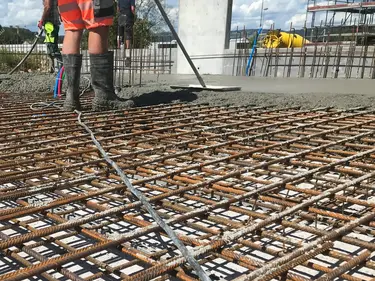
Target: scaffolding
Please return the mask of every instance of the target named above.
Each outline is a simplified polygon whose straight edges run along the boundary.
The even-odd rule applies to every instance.
[[[309,33],[311,41],[317,42],[321,41],[325,42],[328,40],[338,41],[336,40],[356,42],[363,41],[365,36],[367,44],[371,44],[375,39],[375,26],[374,21],[375,5],[375,1],[363,0],[334,0],[328,1],[312,0],[308,0],[307,4],[307,9],[308,19],[311,19],[311,24]],[[326,38],[330,36],[330,40]]]

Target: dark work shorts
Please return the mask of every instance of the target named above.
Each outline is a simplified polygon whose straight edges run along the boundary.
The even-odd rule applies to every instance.
[[[133,36],[133,30],[134,20],[134,16],[132,16],[125,14],[120,14],[118,19],[119,29],[120,36],[126,35],[126,40],[132,40]]]

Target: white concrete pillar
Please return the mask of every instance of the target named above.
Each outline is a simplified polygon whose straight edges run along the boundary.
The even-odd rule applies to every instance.
[[[229,38],[231,21],[233,0],[179,0],[179,16],[178,33],[183,44],[201,74],[222,74],[224,58],[217,58],[217,56],[223,56],[225,47],[229,42]],[[180,49],[179,48],[177,58],[177,74],[193,74],[192,70]]]

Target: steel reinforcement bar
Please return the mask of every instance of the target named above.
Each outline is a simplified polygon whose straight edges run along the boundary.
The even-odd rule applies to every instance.
[[[175,104],[96,114],[84,111],[81,119],[94,133],[105,150],[129,178],[135,188],[143,194],[159,216],[169,224],[212,280],[220,278],[227,280],[331,280],[337,277],[346,280],[371,280],[375,275],[374,247],[375,221],[374,179],[375,175],[375,118],[374,111],[361,108],[338,110],[327,108],[308,110],[273,108]],[[51,108],[32,111],[29,107],[5,102],[6,107],[0,110],[0,246],[0,280],[22,280],[30,278],[53,280],[96,280],[111,278],[126,280],[144,280],[161,279],[197,280],[196,274],[166,234],[127,189],[114,169],[107,165],[85,131],[78,125],[77,116]]]

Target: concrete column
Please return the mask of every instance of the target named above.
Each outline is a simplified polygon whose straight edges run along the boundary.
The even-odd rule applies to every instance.
[[[187,51],[201,74],[223,74],[223,58],[211,58],[224,55],[224,50],[229,43],[230,28],[232,15],[232,10],[233,0],[179,0],[179,16],[178,33]],[[177,61],[177,73],[182,74],[192,74],[193,72],[180,49],[178,50]]]

